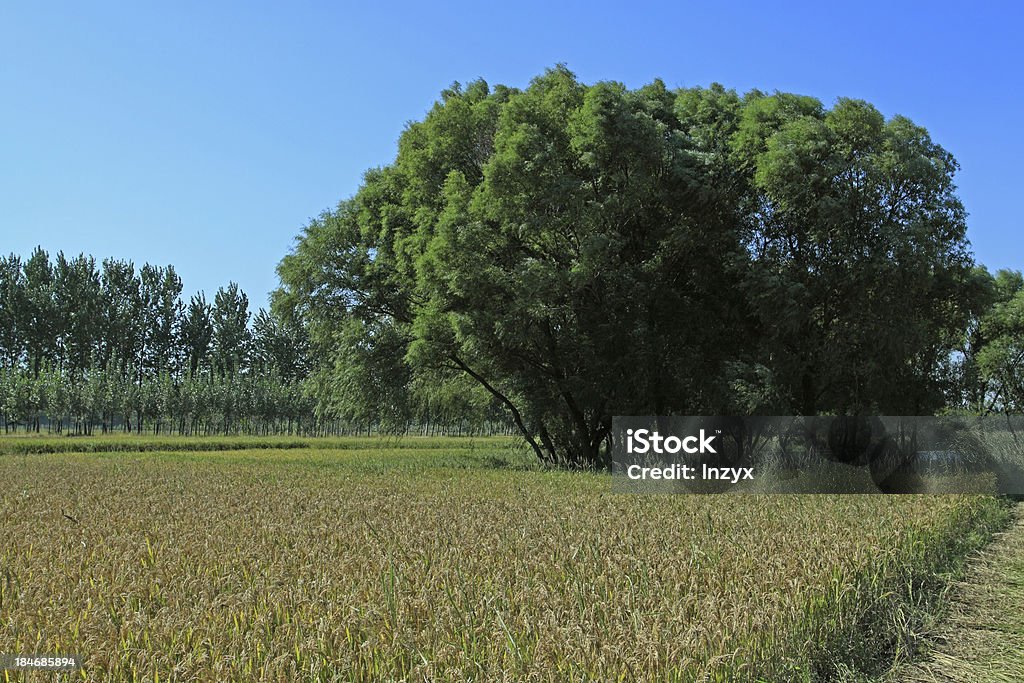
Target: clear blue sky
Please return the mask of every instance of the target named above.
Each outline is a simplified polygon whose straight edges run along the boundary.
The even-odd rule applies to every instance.
[[[705,85],[717,81],[742,92],[755,87],[814,95],[828,104],[840,95],[868,99],[888,115],[905,114],[924,126],[961,161],[960,194],[969,212],[969,235],[979,260],[993,268],[1024,267],[1020,194],[1024,188],[1024,52],[1019,34],[1024,12],[1013,5],[919,2],[761,3],[759,8],[721,3],[420,3],[413,5],[325,2],[7,2],[0,5],[0,249],[27,255],[33,247],[176,265],[187,289],[212,291],[233,278],[248,292],[255,309],[276,284],[275,266],[309,218],[355,192],[365,169],[391,162],[405,122],[422,117],[445,86],[478,78],[521,87],[545,68],[563,61],[586,82],[610,79],[635,87],[660,76],[669,86]]]

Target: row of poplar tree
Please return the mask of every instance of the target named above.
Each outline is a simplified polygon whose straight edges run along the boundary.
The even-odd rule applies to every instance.
[[[251,314],[247,295],[233,282],[219,289],[210,302],[202,292],[183,300],[183,282],[172,266],[134,265],[131,261],[49,253],[38,247],[26,260],[15,254],[0,258],[0,423],[4,432],[94,433],[118,431],[189,434],[335,434],[381,432],[456,433],[506,432],[508,422],[493,402],[473,391],[423,386],[384,418],[379,408],[357,400],[335,400],[325,394],[323,383],[315,381],[306,329],[262,308]],[[370,390],[362,380],[358,386],[334,387],[344,398]]]
[[[305,341],[301,328],[287,325],[262,308],[252,316],[247,295],[233,282],[219,289],[211,302],[200,292],[184,302],[182,281],[172,266],[143,265],[139,270],[131,261],[59,254],[54,258],[39,247],[26,259],[14,254],[0,259],[0,411],[5,429],[60,430],[171,430],[184,432],[289,431],[311,429],[313,411],[301,385],[306,373]]]

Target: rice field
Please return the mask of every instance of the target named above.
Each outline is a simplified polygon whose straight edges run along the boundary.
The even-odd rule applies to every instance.
[[[538,470],[525,452],[503,439],[306,440],[298,445],[210,439],[202,451],[181,440],[77,439],[53,449],[22,447],[20,438],[0,442],[0,652],[81,654],[86,668],[64,679],[99,681],[779,681],[848,680],[889,664],[911,646],[916,611],[929,601],[947,573],[1007,520],[1007,506],[992,498],[959,496],[649,496],[614,494],[605,475]]]

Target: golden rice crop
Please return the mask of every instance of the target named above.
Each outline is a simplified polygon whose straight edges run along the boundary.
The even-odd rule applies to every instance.
[[[832,676],[839,665],[883,644],[902,617],[908,592],[964,551],[966,537],[994,528],[1004,513],[992,498],[944,496],[616,496],[605,476],[496,467],[509,457],[440,449],[402,451],[313,449],[193,453],[0,455],[0,652],[79,653],[86,659],[82,679],[166,681],[324,681],[801,680]]]

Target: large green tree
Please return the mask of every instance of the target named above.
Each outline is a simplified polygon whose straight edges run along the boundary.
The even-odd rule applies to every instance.
[[[942,376],[972,308],[970,256],[964,236],[964,212],[954,193],[955,160],[905,117],[886,118],[865,102],[841,99],[830,111],[812,97],[754,92],[742,97],[720,86],[670,91],[659,81],[632,91],[617,83],[583,84],[561,66],[545,73],[521,91],[478,83],[447,89],[425,119],[406,128],[394,164],[369,172],[356,195],[312,222],[279,268],[283,288],[274,296],[277,310],[303,321],[310,333],[322,400],[333,401],[371,374],[383,402],[430,377],[437,381],[468,376],[504,407],[532,447],[546,460],[584,466],[606,466],[611,415],[764,411],[932,411],[942,403]]]

